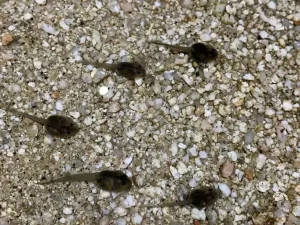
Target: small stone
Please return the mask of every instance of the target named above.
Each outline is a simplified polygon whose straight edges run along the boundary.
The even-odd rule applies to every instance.
[[[193,0],[183,0],[182,6],[186,8],[191,9],[193,6]]]
[[[249,169],[245,169],[245,172],[244,170],[246,178],[250,180],[253,180],[253,174],[251,170]]]
[[[47,33],[51,34],[52,35],[56,35],[59,33],[55,30],[56,29],[51,26],[47,24],[43,23],[42,25],[42,29]]]
[[[141,215],[136,213],[136,214],[133,215],[131,219],[133,224],[141,224],[143,219]]]
[[[300,206],[295,206],[293,209],[292,214],[295,216],[300,217]]]
[[[199,156],[202,160],[203,159],[207,158],[208,154],[207,156],[207,152],[203,151],[201,151],[199,152]]]
[[[259,34],[259,36],[263,39],[267,38],[268,37],[268,33],[265,31],[260,31]]]
[[[84,124],[88,126],[90,126],[93,122],[92,118],[90,117],[86,117],[84,120]]]
[[[46,4],[46,0],[35,0],[36,3],[40,5],[45,5]]]
[[[109,90],[108,87],[104,86],[103,86],[99,88],[99,94],[103,96],[107,94]]]
[[[228,186],[224,183],[220,183],[218,184],[220,191],[221,189],[222,194],[226,196],[227,198],[229,196],[231,192]]]
[[[198,154],[196,146],[194,146],[188,150],[191,156],[197,156]],[[177,146],[176,145],[176,147],[177,147]]]
[[[284,100],[282,106],[283,110],[287,111],[291,111],[293,107],[291,100]]]
[[[55,99],[59,99],[60,97],[60,93],[58,91],[54,91],[51,95],[51,98]]]
[[[294,15],[293,21],[295,25],[300,25],[300,13],[298,13]]]
[[[109,225],[110,221],[109,217],[108,216],[104,216],[100,219],[99,224],[100,225]]]
[[[24,20],[29,20],[34,17],[33,16],[33,15],[29,13],[25,13],[24,16]]]
[[[221,172],[223,177],[227,178],[231,176],[234,170],[234,164],[228,160],[222,165]]]
[[[118,218],[116,221],[116,225],[126,225],[126,219],[122,218]]]
[[[254,80],[254,76],[251,74],[245,74],[243,77],[244,80],[249,80],[250,81]]]
[[[125,208],[121,207],[118,207],[114,209],[114,213],[120,216],[124,216],[127,215],[127,210]]]
[[[182,175],[188,172],[188,169],[184,163],[180,161],[178,164],[177,169],[178,169],[178,173]]]
[[[193,219],[195,219],[205,221],[206,219],[206,215],[204,210],[200,210],[196,208],[193,208],[192,211],[191,215]]]
[[[256,160],[256,168],[258,169],[262,169],[266,161],[267,157],[263,154],[259,154]]]
[[[61,111],[62,111],[64,107],[63,106],[62,102],[61,101],[57,101],[55,106],[56,110]]]
[[[121,107],[120,108],[120,103],[118,102],[113,102],[109,105],[108,110],[108,112],[112,113],[116,113],[120,111]]]
[[[128,3],[123,4],[121,5],[121,9],[125,12],[132,12],[133,11],[133,7],[132,4]]]
[[[263,192],[267,192],[270,188],[271,185],[270,184],[268,181],[260,181],[256,186],[256,187],[259,191],[265,193]]]
[[[2,39],[2,45],[6,46],[10,44],[13,40],[13,36],[11,34],[7,33],[8,34],[3,34]]]
[[[276,3],[272,1],[271,1],[267,4],[268,8],[275,10],[276,8]]]
[[[238,156],[237,158],[237,153],[235,151],[231,151],[227,153],[229,154],[228,155],[231,160],[235,162],[236,160],[237,162]]]
[[[42,62],[37,60],[38,59],[34,59],[33,62],[34,67],[37,69],[41,69],[42,66]]]
[[[69,86],[67,81],[65,80],[61,80],[60,82],[59,80],[58,88],[64,90],[62,89],[67,89],[68,87]]]
[[[73,214],[72,213],[72,208],[66,207],[63,209],[63,213],[67,215]]]

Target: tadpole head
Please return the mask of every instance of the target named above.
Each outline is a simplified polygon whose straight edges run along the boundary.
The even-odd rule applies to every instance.
[[[46,130],[52,135],[56,137],[63,138],[69,138],[76,135],[79,131],[79,128],[77,124],[70,118],[66,116],[58,115],[52,115],[47,118]]]
[[[220,192],[216,189],[214,187],[208,186],[204,186],[197,189],[192,190],[189,196],[190,201],[193,206],[199,209],[213,205],[219,198],[220,196]]]
[[[218,55],[218,53],[216,49],[210,45],[208,44],[198,43],[191,45],[191,53],[190,53],[193,59],[199,63],[207,63],[217,59]]]

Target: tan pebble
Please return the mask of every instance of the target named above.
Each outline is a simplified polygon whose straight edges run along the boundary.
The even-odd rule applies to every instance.
[[[286,46],[285,43],[284,39],[280,38],[278,41],[281,46],[284,47]]]
[[[295,191],[298,193],[300,193],[300,184],[295,187]]]
[[[59,99],[60,97],[60,93],[57,91],[56,91],[52,93],[51,97],[54,99]]]
[[[5,46],[10,44],[13,40],[13,36],[12,35],[7,33],[6,35],[5,33],[2,37],[2,44]]]
[[[239,97],[235,98],[232,100],[232,102],[233,104],[238,107],[238,106],[242,106],[244,103],[244,99],[242,98],[237,98]]]
[[[300,169],[300,158],[296,158],[294,162],[294,166],[296,169]]]
[[[204,109],[203,106],[198,106],[195,110],[194,114],[196,115],[194,116],[199,116],[203,114],[204,113]]]
[[[300,25],[300,20],[295,20],[293,21],[295,25]]]
[[[253,174],[251,170],[249,169],[245,169],[245,172],[244,170],[246,178],[250,180],[253,180]]]
[[[222,175],[222,176],[226,178],[231,176],[233,172],[234,168],[234,164],[228,160],[222,165],[221,171]]]
[[[274,223],[275,221],[275,217],[274,219],[273,213],[269,212],[263,212],[265,213],[260,213],[255,215],[252,217],[252,221],[254,225],[261,225],[276,224]]]

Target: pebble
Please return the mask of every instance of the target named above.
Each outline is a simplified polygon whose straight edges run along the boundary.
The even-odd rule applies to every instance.
[[[84,124],[88,126],[89,126],[93,123],[93,119],[90,117],[86,117],[84,120]]]
[[[91,75],[87,73],[83,73],[82,76],[82,81],[88,84],[91,84],[93,81],[93,79]]]
[[[103,96],[107,94],[109,90],[107,86],[101,86],[99,89],[99,94]]]
[[[126,219],[122,218],[118,218],[116,221],[116,225],[126,225]]]
[[[104,216],[100,219],[99,224],[100,225],[109,225],[110,221],[109,217],[108,216]]]
[[[34,58],[33,63],[34,67],[37,69],[41,69],[42,65],[42,62],[35,59]]]
[[[256,159],[256,168],[258,169],[262,169],[264,167],[267,157],[263,154],[259,154],[257,158]]]
[[[251,74],[245,74],[243,77],[244,80],[249,80],[250,81],[254,80],[254,76]]]
[[[196,146],[194,146],[188,150],[191,156],[197,156],[198,154]],[[177,146],[176,145],[176,147],[177,147]]]
[[[264,193],[265,192],[269,190],[271,186],[269,182],[267,181],[261,181],[257,183],[256,187],[259,191]]]
[[[184,163],[180,161],[177,166],[178,173],[182,175],[188,172],[188,169]]]
[[[72,208],[66,207],[63,209],[63,213],[67,215],[73,214],[72,213]]]
[[[263,39],[267,38],[268,37],[268,33],[265,31],[260,31],[259,34],[259,36]]]
[[[6,46],[10,44],[13,40],[13,36],[11,34],[7,33],[5,34],[3,34],[2,37],[2,45]]]
[[[207,158],[208,154],[207,156],[207,152],[203,151],[201,151],[199,152],[199,156],[202,160],[203,159]]]
[[[33,15],[29,13],[25,13],[24,16],[24,20],[30,20],[33,16]]]
[[[276,8],[276,3],[272,1],[271,1],[267,4],[268,8],[275,10]]]
[[[128,3],[123,4],[121,5],[121,9],[125,12],[129,12],[133,11],[133,7],[132,4]]]
[[[40,5],[45,5],[46,4],[46,0],[35,0],[36,3]]]
[[[59,99],[60,97],[60,93],[58,91],[54,91],[51,95],[51,98],[55,99]]]
[[[128,195],[124,201],[123,200],[123,204],[124,208],[129,208],[136,205],[136,202],[133,195]]]
[[[193,6],[193,0],[183,0],[182,6],[186,8],[191,9]]]
[[[229,154],[228,155],[231,160],[235,162],[236,160],[237,162],[238,156],[237,158],[237,153],[235,151],[231,151],[227,153]]]
[[[114,209],[114,213],[120,216],[124,216],[127,215],[127,210],[125,208],[121,207],[118,207]]]
[[[293,107],[291,100],[284,100],[282,104],[282,107],[284,111],[291,111]]]
[[[112,102],[108,107],[108,112],[112,113],[116,113],[120,111],[121,107],[120,108],[120,103],[116,101],[114,102]]]
[[[231,176],[234,170],[234,164],[228,160],[222,165],[221,172],[223,177],[227,178]]]
[[[55,106],[56,110],[61,111],[64,109],[63,105],[61,101],[57,101]]]
[[[143,219],[141,215],[136,213],[137,214],[133,215],[131,219],[133,224],[141,224]]]
[[[58,88],[64,90],[62,89],[67,89],[69,86],[67,81],[65,80],[61,80],[60,82],[59,80]]]
[[[300,217],[300,206],[295,206],[293,209],[292,214],[295,216]]]
[[[206,219],[206,215],[204,210],[200,210],[196,208],[193,208],[191,214],[192,218],[195,219],[205,221]]]
[[[250,180],[253,180],[253,174],[251,170],[249,169],[245,169],[245,172],[244,170],[246,178]]]
[[[218,186],[224,196],[225,194],[226,197],[230,196],[231,191],[230,190],[228,186],[224,183],[218,183]]]
[[[56,28],[54,28],[50,25],[43,23],[42,26],[42,28],[46,33],[54,35],[56,35],[59,33],[54,29]]]

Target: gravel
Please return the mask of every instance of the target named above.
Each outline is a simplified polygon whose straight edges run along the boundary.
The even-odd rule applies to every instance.
[[[300,4],[290,0],[239,1],[175,0],[148,1],[136,0],[54,1],[37,0],[33,1],[0,1],[0,91],[3,107],[9,105],[21,111],[45,118],[53,114],[63,114],[71,117],[79,124],[81,129],[77,136],[67,140],[54,138],[46,133],[43,126],[0,109],[0,157],[1,161],[0,224],[52,224],[116,224],[120,225],[141,224],[232,224],[259,225],[266,224],[287,225],[300,224],[300,183],[300,145],[298,141],[300,136],[299,113],[300,89],[299,73],[300,61]],[[122,170],[135,181],[136,185],[130,192],[119,195],[100,190],[91,183],[54,184],[42,187],[37,182],[67,173],[94,172],[104,169]],[[183,200],[191,189],[211,184],[221,190],[222,196],[214,206],[200,210],[190,206],[148,209],[142,206]],[[219,56],[217,60],[206,65],[198,65],[186,55],[174,53],[163,46],[149,45],[147,40],[160,40],[166,43],[190,46],[196,42],[207,42],[217,49]],[[83,59],[111,63],[136,60],[145,65],[149,77],[128,82],[111,71],[80,64]]]

